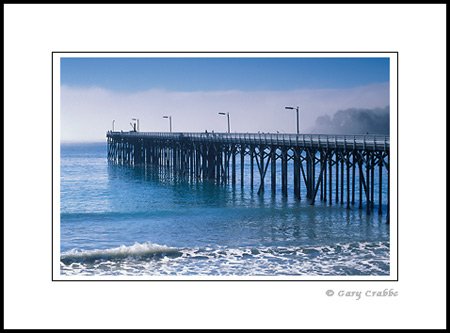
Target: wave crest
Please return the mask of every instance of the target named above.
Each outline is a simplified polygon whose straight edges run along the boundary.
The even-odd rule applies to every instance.
[[[159,245],[151,242],[141,243],[136,242],[134,245],[128,246],[122,245],[115,248],[92,250],[79,250],[75,249],[62,253],[60,258],[62,262],[66,264],[77,261],[94,261],[100,259],[118,259],[132,257],[162,257],[166,255],[172,255],[181,254],[177,248],[169,247],[165,245]]]

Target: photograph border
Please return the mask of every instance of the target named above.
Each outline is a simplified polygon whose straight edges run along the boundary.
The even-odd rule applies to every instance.
[[[51,281],[54,282],[399,282],[399,203],[399,83],[399,51],[147,51],[51,51],[51,164],[51,202],[51,236],[52,240],[51,249]],[[54,210],[55,200],[54,186],[55,178],[54,166],[55,160],[54,153],[55,137],[54,133],[55,129],[54,115],[55,109],[54,101],[55,95],[54,68],[55,66],[54,59],[57,54],[154,54],[197,54],[201,55],[210,54],[301,54],[341,54],[345,55],[358,54],[388,54],[395,55],[396,59],[396,86],[394,90],[391,86],[392,80],[391,76],[389,81],[390,87],[390,93],[395,91],[396,111],[396,144],[395,146],[396,156],[393,156],[396,162],[395,174],[396,198],[390,196],[390,200],[396,204],[396,219],[394,220],[396,225],[396,257],[395,278],[390,278],[382,279],[376,276],[368,276],[364,280],[361,275],[356,277],[348,276],[342,276],[319,279],[321,276],[308,277],[304,279],[287,278],[274,276],[229,276],[225,277],[195,276],[189,278],[185,276],[171,276],[163,277],[149,276],[144,278],[135,279],[128,277],[115,276],[110,279],[104,277],[80,276],[80,278],[63,278],[59,275],[55,279],[55,254],[54,250],[55,246],[55,214]],[[392,256],[392,239],[390,239],[390,253]],[[392,262],[390,262],[390,269],[392,270]],[[390,101],[394,100],[390,94]],[[391,224],[393,220],[390,214],[390,218]],[[391,270],[389,277],[393,274]],[[392,113],[389,118],[392,119]]]

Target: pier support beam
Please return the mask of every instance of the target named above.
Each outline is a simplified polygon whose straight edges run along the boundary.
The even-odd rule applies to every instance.
[[[379,203],[378,215],[382,215],[382,173],[383,161],[383,157],[381,153],[380,153],[378,158],[379,174],[379,180],[378,178],[379,186],[379,191],[378,205]]]
[[[276,147],[272,146],[270,151],[271,157],[271,191],[274,196],[276,193]]]
[[[330,154],[329,161],[329,203],[331,206],[332,202],[332,167],[333,165],[332,154]]]
[[[241,143],[240,154],[240,161],[241,179],[241,187],[245,186],[244,185],[244,175],[245,157],[245,145],[244,147]]]
[[[287,195],[287,150],[284,146],[281,150],[281,167],[282,195],[286,197],[287,197],[288,193]]]
[[[294,180],[294,197],[299,200],[300,200],[301,196],[300,191],[300,155],[298,150],[294,148],[294,156],[293,154],[294,162],[293,172]]]
[[[236,148],[237,147],[233,146],[231,151],[232,157],[232,185],[234,186],[236,183]]]
[[[250,186],[253,191],[254,179],[254,158],[255,150],[254,146],[250,146]]]

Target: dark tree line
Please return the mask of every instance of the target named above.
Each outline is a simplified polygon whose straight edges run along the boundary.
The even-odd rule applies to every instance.
[[[329,134],[343,134],[347,135],[358,134],[376,134],[389,135],[390,113],[389,106],[384,108],[366,109],[357,109],[353,108],[345,110],[338,111],[331,117],[328,115],[321,116],[316,119],[314,133]]]

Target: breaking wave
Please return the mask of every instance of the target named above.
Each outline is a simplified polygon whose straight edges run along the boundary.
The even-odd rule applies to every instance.
[[[65,263],[78,262],[93,262],[97,260],[107,260],[105,259],[113,260],[129,258],[149,258],[157,256],[164,256],[179,253],[178,249],[148,242],[141,244],[136,242],[133,246],[128,246],[122,245],[118,247],[109,249],[87,250],[80,250],[74,249],[61,254],[61,262]]]
[[[61,254],[60,266],[62,275],[71,275],[103,276],[107,275],[124,276],[162,276],[166,275],[189,276],[196,275],[211,276],[352,276],[389,275],[390,269],[389,265],[390,259],[389,242],[337,244],[328,246],[259,247],[249,248],[229,248],[225,247],[205,248],[177,248],[146,242],[146,243],[101,250],[88,250],[84,251],[72,250]]]

